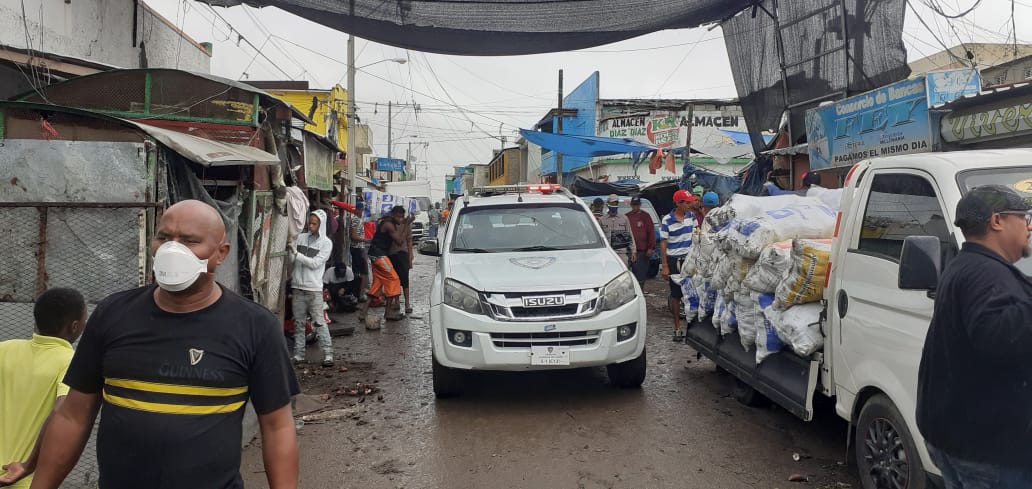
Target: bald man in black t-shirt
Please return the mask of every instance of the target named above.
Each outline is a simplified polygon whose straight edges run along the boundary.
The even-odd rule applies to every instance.
[[[211,488],[216,489],[243,488],[240,473],[242,419],[245,402],[250,401],[258,414],[267,478],[271,489],[297,489],[298,453],[290,402],[299,389],[282,336],[281,325],[268,310],[222,287],[213,280],[213,273],[229,251],[221,216],[211,207],[199,201],[183,201],[168,208],[160,221],[152,247],[158,284],[113,294],[100,303],[94,311],[64,381],[72,389],[46,429],[33,488],[56,489],[75,464],[89,436],[97,411],[104,406],[98,436],[99,485],[105,489]]]

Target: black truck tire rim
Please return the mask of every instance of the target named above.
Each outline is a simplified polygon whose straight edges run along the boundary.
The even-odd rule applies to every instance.
[[[874,419],[868,428],[864,442],[864,458],[867,464],[867,468],[877,488],[882,489],[906,489],[909,484],[909,465],[905,446],[902,437],[890,420],[880,417]]]

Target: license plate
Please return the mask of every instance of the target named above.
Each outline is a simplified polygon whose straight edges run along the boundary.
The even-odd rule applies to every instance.
[[[524,307],[544,307],[561,306],[565,304],[565,296],[559,295],[547,296],[525,297],[523,299],[523,303]]]
[[[558,366],[570,365],[570,347],[566,346],[531,346],[531,365]]]

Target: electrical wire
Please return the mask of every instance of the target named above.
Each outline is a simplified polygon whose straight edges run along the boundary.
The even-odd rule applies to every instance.
[[[964,17],[973,11],[981,4],[982,0],[975,0],[971,7],[957,14],[953,15],[947,14],[942,8],[941,4],[939,4],[937,0],[924,0],[923,3],[934,12],[947,19],[958,19]]]
[[[906,0],[906,3],[919,21],[925,27],[935,40],[939,42],[947,54],[962,64],[969,64],[970,60],[962,59],[956,55],[936,33],[931,28],[925,20],[920,15],[917,10],[913,5],[910,0]]]
[[[217,17],[225,23],[230,28],[231,32],[237,33],[238,37],[238,42],[243,41],[256,51],[256,56],[260,56],[270,63],[275,68],[290,80],[294,80],[294,78],[273,61],[266,55],[227,20],[211,6],[207,4],[203,4]],[[267,43],[269,38],[266,38]]]

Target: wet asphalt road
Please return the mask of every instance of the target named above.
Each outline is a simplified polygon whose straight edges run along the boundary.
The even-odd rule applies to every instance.
[[[435,401],[431,385],[427,298],[435,263],[433,258],[418,256],[412,274],[414,314],[404,321],[389,323],[380,331],[366,331],[352,313],[335,316],[338,322],[356,324],[355,336],[334,338],[338,366],[325,369],[314,364],[298,370],[304,393],[297,401],[300,449],[300,488],[708,488],[859,488],[854,468],[844,465],[846,425],[829,406],[820,409],[808,424],[777,407],[758,409],[740,405],[730,395],[733,380],[705,359],[697,360],[692,348],[670,341],[670,319],[666,307],[667,288],[659,279],[647,282],[649,374],[641,390],[618,390],[609,385],[604,368],[524,373],[474,373],[464,397]],[[242,474],[248,488],[266,487],[259,439],[243,452]],[[809,482],[788,482],[791,475],[805,475]],[[310,359],[318,358],[317,346],[310,346]]]

